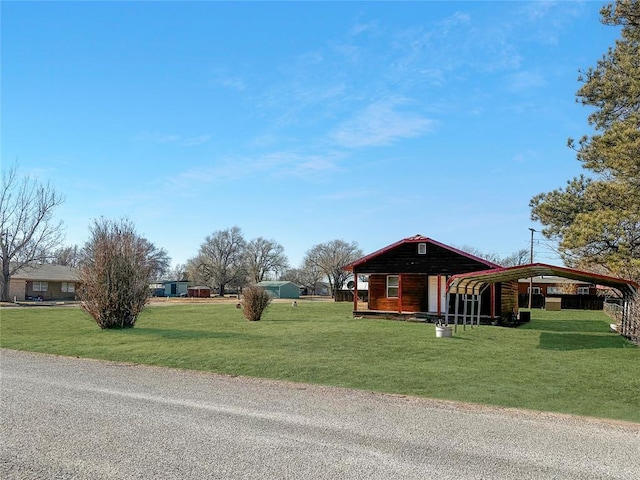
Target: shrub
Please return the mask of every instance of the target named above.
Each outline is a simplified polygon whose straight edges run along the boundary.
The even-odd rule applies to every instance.
[[[91,230],[91,237],[83,249],[80,269],[81,287],[78,292],[82,309],[94,318],[100,328],[124,328],[133,327],[138,316],[147,302],[149,295],[149,285],[152,278],[168,266],[168,259],[164,250],[158,249],[147,240],[137,235],[132,224],[127,221],[114,222],[102,219],[95,222]]]
[[[263,288],[256,286],[249,286],[243,290],[242,310],[245,317],[250,321],[259,321],[264,311],[271,302],[271,297]]]

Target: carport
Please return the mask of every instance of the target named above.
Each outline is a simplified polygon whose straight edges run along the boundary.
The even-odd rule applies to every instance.
[[[529,278],[537,276],[558,276],[613,288],[621,293],[623,301],[621,328],[620,334],[628,337],[631,333],[631,323],[629,317],[629,302],[636,294],[640,288],[640,285],[632,281],[564,267],[560,267],[541,263],[533,263],[518,266],[493,269],[463,274],[453,275],[447,282],[447,307],[449,303],[450,295],[456,295],[454,322],[456,330],[460,320],[465,328],[468,322],[471,326],[480,322],[480,295],[489,285],[502,282],[516,281],[522,278]],[[459,312],[459,296],[462,296],[463,304],[463,311]],[[451,313],[447,308],[446,320],[448,323]]]

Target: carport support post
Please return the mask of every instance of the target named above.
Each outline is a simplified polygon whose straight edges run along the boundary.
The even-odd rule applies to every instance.
[[[467,294],[466,292],[463,296],[463,330],[466,330],[467,312]]]
[[[529,311],[532,307],[532,303],[533,285],[533,277],[529,277],[529,286],[528,305]],[[533,264],[533,248],[534,232],[536,232],[536,230],[532,228],[528,228],[531,232],[530,258],[530,263]]]
[[[482,295],[487,288],[490,288],[490,293],[491,291],[492,296],[494,292],[493,288],[495,284],[491,284],[489,285],[485,285],[483,288],[479,289],[478,300],[478,315],[477,320],[478,326],[480,325],[481,311],[481,305]],[[494,304],[493,300],[493,295],[492,297],[492,305]]]
[[[445,324],[448,325],[449,323],[449,306],[450,298],[450,294],[447,290],[446,296],[445,313]]]
[[[474,325],[475,307],[475,295],[473,292],[471,295],[471,304],[470,321],[470,325],[472,329]]]
[[[455,297],[455,315],[454,317],[455,327],[454,329],[457,334],[458,319],[459,305],[459,294],[460,293],[456,292]]]
[[[353,309],[355,314],[358,310],[358,276],[355,272],[355,268],[353,273],[354,275],[354,305]]]

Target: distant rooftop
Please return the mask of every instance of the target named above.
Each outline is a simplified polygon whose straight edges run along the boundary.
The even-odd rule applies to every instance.
[[[11,278],[28,281],[74,281],[76,282],[80,280],[79,269],[73,267],[49,264],[40,264],[35,266],[22,268],[15,273]]]

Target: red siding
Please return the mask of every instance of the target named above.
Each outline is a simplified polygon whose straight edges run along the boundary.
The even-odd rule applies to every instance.
[[[427,276],[423,275],[403,274],[401,282],[402,310],[406,312],[419,312],[426,310],[427,286]],[[387,275],[369,275],[369,310],[398,311],[399,298],[386,298],[386,281]]]

